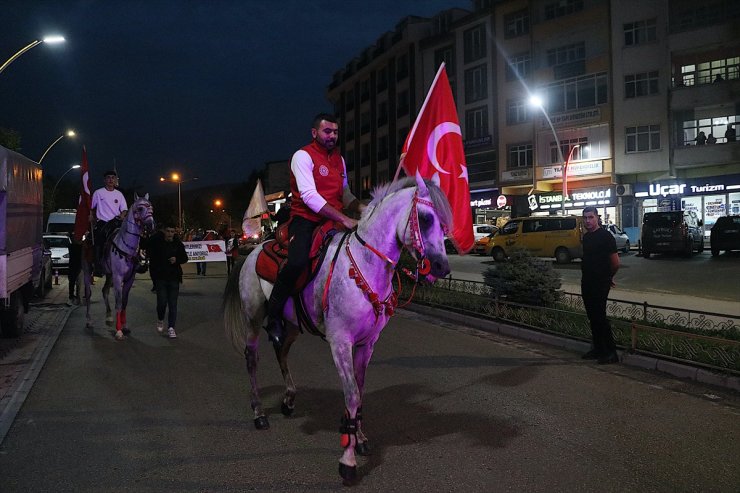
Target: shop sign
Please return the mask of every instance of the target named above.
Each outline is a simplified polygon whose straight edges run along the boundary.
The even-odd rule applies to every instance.
[[[569,164],[568,169],[568,176],[573,176],[593,174],[598,174],[602,173],[603,167],[602,161],[593,161],[591,162],[577,163]],[[543,168],[543,179],[562,178],[562,166],[552,166]]]
[[[471,207],[484,207],[491,206],[493,202],[491,198],[487,198],[485,199],[481,199],[471,200],[470,203]]]
[[[597,107],[593,109],[589,109],[558,114],[550,115],[553,126],[575,123],[584,123],[588,121],[596,121],[600,119],[600,111]],[[547,121],[544,117],[539,118],[540,126],[541,130],[549,129],[549,125]]]
[[[486,146],[490,145],[492,141],[492,137],[490,134],[485,136],[471,139],[467,139],[463,141],[464,148],[468,149],[477,147]]]
[[[532,178],[532,168],[525,168],[527,169],[522,169],[506,171],[502,172],[502,181],[514,181],[528,179]]]
[[[497,199],[496,205],[500,208],[502,208],[506,206],[507,202],[507,200],[505,196],[503,195],[499,195],[499,196]]]
[[[716,193],[740,189],[740,175],[729,175],[725,177],[712,177],[690,180],[686,180],[682,182],[664,183],[659,182],[653,183],[639,183],[635,184],[635,197],[666,197],[670,195],[686,195],[712,193]]]
[[[565,201],[567,206],[571,207],[577,204],[582,205],[613,205],[613,189],[611,188],[587,189],[577,190],[571,191]],[[561,193],[552,193],[548,194],[536,194],[530,198],[530,209],[534,210],[543,205],[550,205],[561,204],[563,201]],[[533,200],[535,207],[532,207]]]

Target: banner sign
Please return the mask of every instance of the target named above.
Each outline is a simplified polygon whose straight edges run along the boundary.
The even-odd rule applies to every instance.
[[[225,242],[222,240],[208,240],[206,241],[197,241],[183,242],[188,258],[188,262],[207,262],[226,261]]]

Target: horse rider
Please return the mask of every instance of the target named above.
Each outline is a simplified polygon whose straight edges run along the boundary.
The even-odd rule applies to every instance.
[[[295,152],[291,161],[291,174],[290,179],[292,198],[290,213],[289,235],[290,243],[287,262],[279,273],[268,303],[268,320],[266,330],[276,349],[280,349],[285,341],[286,333],[282,316],[284,306],[298,278],[308,265],[313,230],[325,220],[336,221],[348,229],[356,227],[358,221],[342,213],[343,208],[360,213],[366,208],[349,190],[345,162],[337,147],[338,135],[338,123],[336,117],[323,112],[315,117],[311,128],[312,142]]]
[[[91,208],[91,221],[93,225],[93,237],[95,252],[94,276],[102,278],[103,272],[102,260],[104,247],[107,238],[116,228],[121,226],[123,220],[125,219],[128,207],[124,195],[117,189],[118,177],[115,169],[104,172],[104,186],[96,190],[93,194]]]

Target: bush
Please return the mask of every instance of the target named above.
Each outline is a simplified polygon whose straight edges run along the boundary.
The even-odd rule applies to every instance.
[[[552,306],[559,300],[560,296],[561,279],[552,266],[551,262],[533,257],[525,250],[515,250],[511,254],[508,262],[499,263],[483,272],[484,283],[492,288],[494,295],[503,300],[538,306]]]

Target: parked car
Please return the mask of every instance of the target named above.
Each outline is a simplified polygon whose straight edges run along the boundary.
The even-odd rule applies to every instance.
[[[625,253],[628,253],[630,249],[630,244],[629,237],[619,228],[615,224],[611,224],[607,226],[602,226],[608,231],[612,234],[615,239],[616,243],[617,249]]]
[[[644,258],[649,259],[651,254],[659,252],[675,252],[682,253],[687,256],[691,256],[695,250],[700,253],[704,250],[704,240],[702,228],[702,222],[694,211],[665,211],[646,213],[643,218],[642,237],[642,253]]]
[[[506,259],[514,249],[520,248],[526,250],[534,256],[549,257],[554,257],[558,263],[567,263],[576,258],[581,258],[583,254],[582,240],[583,234],[583,219],[579,216],[537,216],[511,219],[494,235],[485,247],[485,252],[498,262]]]
[[[496,227],[489,224],[473,224],[474,239],[476,241],[485,237],[492,233]]]
[[[499,229],[496,227],[492,227],[493,231],[488,235],[482,238],[476,240],[474,244],[473,252],[481,255],[485,255],[485,248],[486,246],[496,233]]]
[[[67,269],[69,266],[69,247],[71,243],[70,237],[65,234],[47,234],[43,234],[43,240],[45,247],[51,251],[51,258],[52,268],[57,269]]]
[[[710,248],[713,256],[717,256],[722,251],[740,250],[740,216],[724,216],[719,217],[711,229],[710,236]]]

